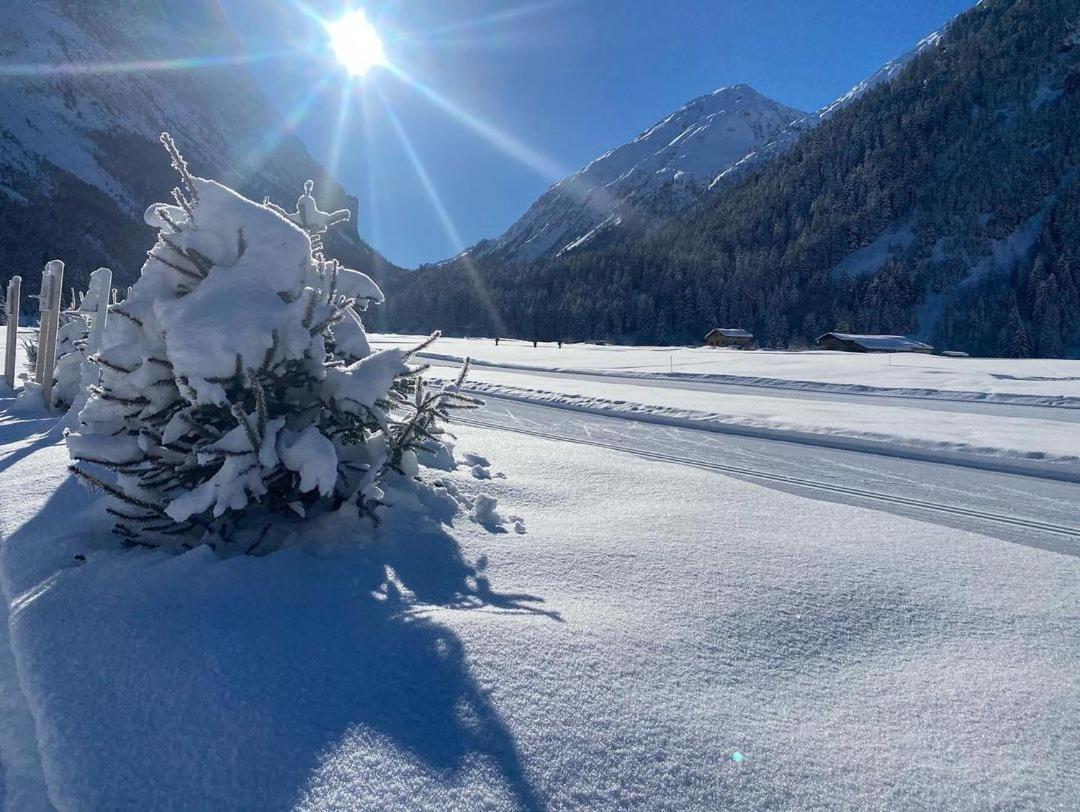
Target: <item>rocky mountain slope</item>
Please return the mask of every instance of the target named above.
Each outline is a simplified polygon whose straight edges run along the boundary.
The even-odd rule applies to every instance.
[[[132,282],[155,235],[142,222],[144,207],[167,196],[176,180],[157,138],[163,130],[170,130],[195,173],[221,179],[257,200],[268,197],[291,208],[308,177],[316,180],[318,197],[329,207],[350,207],[355,217],[330,240],[329,251],[353,267],[380,275],[394,270],[356,234],[356,203],[311,157],[255,85],[243,65],[241,52],[214,0],[192,0],[181,5],[152,0],[127,0],[122,3],[86,3],[81,0],[40,0],[6,12],[0,31],[0,253],[4,258],[0,281],[20,272],[34,293],[43,261],[57,256],[68,263],[68,282],[79,287],[89,272],[102,265],[111,266],[119,285]]]

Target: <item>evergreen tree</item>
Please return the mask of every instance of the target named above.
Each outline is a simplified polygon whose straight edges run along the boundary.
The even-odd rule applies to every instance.
[[[204,542],[250,553],[271,541],[277,524],[339,509],[376,519],[387,482],[409,483],[419,473],[417,452],[436,451],[449,411],[476,403],[453,390],[428,394],[410,358],[420,349],[371,352],[356,309],[384,300],[372,279],[322,256],[321,236],[340,213],[320,218],[308,185],[295,217],[246,199],[218,183],[193,176],[169,136],[161,137],[182,180],[172,203],[149,207],[145,220],[158,230],[158,239],[127,299],[112,308],[97,362],[102,378],[79,415],[79,429],[67,436],[77,475],[110,495],[116,532],[130,543],[153,546]]]
[[[1018,306],[1014,304],[1003,332],[1001,342],[1008,357],[1015,358],[1025,358],[1030,356],[1032,347],[1030,336],[1020,314]]]

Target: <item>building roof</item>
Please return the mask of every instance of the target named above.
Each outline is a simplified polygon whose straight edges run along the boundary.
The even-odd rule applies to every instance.
[[[902,351],[921,350],[932,351],[933,347],[931,345],[901,336],[891,335],[869,335],[837,333],[833,332],[819,337],[818,342],[828,338],[832,338],[842,341],[852,342],[867,349],[888,351],[886,350]]]
[[[729,338],[741,338],[752,339],[753,335],[745,330],[737,328],[715,328],[706,335],[706,339],[718,333]]]

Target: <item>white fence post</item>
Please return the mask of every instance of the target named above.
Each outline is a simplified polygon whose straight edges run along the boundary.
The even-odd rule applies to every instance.
[[[106,268],[100,268],[91,274],[89,286],[81,307],[82,312],[92,313],[86,352],[87,359],[99,351],[104,333],[110,300],[112,275],[111,269]]]
[[[8,284],[6,304],[7,322],[5,358],[5,378],[9,388],[14,389],[16,373],[16,347],[18,339],[18,331],[20,311],[21,285],[21,277],[16,275],[12,277]]]
[[[110,301],[115,293],[115,289],[111,289],[112,271],[106,268],[101,268],[91,274],[89,287],[80,307],[81,313],[89,317],[90,323],[86,346],[80,370],[80,384],[66,420],[68,425],[77,425],[78,416],[88,401],[90,388],[100,383],[100,366],[90,359],[100,350],[104,334]]]
[[[48,319],[44,310],[42,312],[42,329],[39,333],[39,344],[38,349],[41,373],[40,381],[44,402],[47,408],[51,408],[51,394],[53,386],[53,374],[56,360],[55,355],[63,286],[64,263],[59,260],[51,260],[46,267],[46,274],[49,278],[48,293]]]

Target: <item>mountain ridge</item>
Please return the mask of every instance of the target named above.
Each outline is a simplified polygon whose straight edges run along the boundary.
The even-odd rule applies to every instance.
[[[498,238],[481,242],[467,252],[470,256],[533,260],[550,253],[567,252],[586,245],[598,230],[623,222],[643,210],[657,219],[673,215],[692,203],[706,187],[714,174],[780,133],[789,123],[806,114],[764,96],[748,85],[740,84],[721,88],[691,100],[626,143],[608,151],[546,191],[519,220]]]
[[[721,88],[693,99],[622,146],[612,148],[541,195],[524,214],[499,237],[482,240],[457,257],[437,264],[452,262],[461,256],[530,262],[550,253],[561,255],[585,247],[605,233],[619,229],[648,234],[660,229],[666,221],[692,206],[707,191],[723,183],[732,182],[790,148],[805,133],[874,88],[892,80],[916,57],[940,43],[944,28],[925,37],[911,49],[888,62],[832,102],[809,114],[767,98],[745,82]],[[707,109],[688,123],[689,114],[713,98],[733,94],[745,94],[765,107],[774,106],[788,122],[761,129],[735,147],[687,156],[677,154],[684,139],[692,140],[717,114]],[[605,165],[623,153],[638,151],[637,161],[621,164],[613,177]],[[673,122],[683,124],[676,137],[663,142],[664,128]],[[688,158],[691,166],[681,170],[674,165]],[[599,168],[600,179],[590,178],[590,173]],[[675,158],[667,163],[660,157],[675,154]],[[650,168],[655,173],[648,181]]]
[[[93,8],[73,0],[43,0],[10,17],[0,35],[0,119],[0,243],[8,261],[1,275],[23,274],[28,292],[36,290],[41,265],[49,258],[62,258],[69,266],[68,280],[78,288],[98,265],[112,266],[118,286],[132,283],[154,238],[141,219],[148,204],[166,199],[176,180],[157,138],[162,131],[170,131],[195,173],[221,180],[257,201],[267,196],[290,209],[308,178],[316,181],[316,193],[326,208],[349,208],[353,220],[327,239],[328,252],[352,267],[383,277],[398,270],[360,239],[356,228],[357,202],[310,155],[265,98],[244,66],[244,55],[215,0],[195,0],[181,6],[146,0]]]
[[[775,138],[724,169],[709,185],[710,190],[723,182],[736,179],[746,172],[772,159],[795,144],[804,134],[877,87],[890,82],[915,59],[925,52],[939,46],[947,26],[925,37],[915,46],[899,56],[886,62],[883,66],[839,97],[823,107],[796,120]]]

